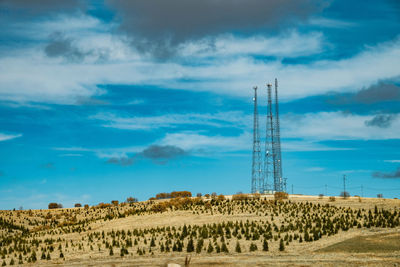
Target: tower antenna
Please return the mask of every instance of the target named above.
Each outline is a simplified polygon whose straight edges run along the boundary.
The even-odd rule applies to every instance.
[[[254,92],[254,97],[253,99],[254,103],[254,107],[253,130],[253,143],[252,170],[251,193],[255,193],[259,191],[260,190],[260,186],[264,186],[261,181],[262,181],[261,157],[260,139],[259,134],[259,120],[258,116],[257,95],[257,86],[255,86],[254,88],[253,86]]]

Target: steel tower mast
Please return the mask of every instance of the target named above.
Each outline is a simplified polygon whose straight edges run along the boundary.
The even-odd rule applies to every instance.
[[[276,155],[275,162],[275,174],[276,180],[278,183],[275,189],[277,191],[284,191],[284,183],[282,175],[282,162],[281,153],[280,132],[280,127],[279,114],[278,93],[278,82],[276,78],[275,81],[275,141],[275,151]]]
[[[272,99],[271,84],[267,84],[267,109],[266,132],[265,146],[264,165],[264,191],[268,191],[274,189],[271,188],[269,183],[275,172],[274,169],[274,145],[273,147],[274,141],[274,127],[273,122],[272,103]]]
[[[259,190],[263,188],[262,174],[261,163],[261,152],[259,132],[259,120],[258,116],[257,97],[257,86],[255,86],[254,88],[253,86],[254,92],[254,99],[253,97],[254,104],[254,108],[253,131],[253,146],[252,169],[252,175],[251,188],[251,192],[254,193],[258,192]]]

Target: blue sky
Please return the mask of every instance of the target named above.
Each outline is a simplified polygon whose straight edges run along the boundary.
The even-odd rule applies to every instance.
[[[266,113],[266,83],[279,78],[283,171],[288,180],[288,192],[307,194],[339,194],[342,190],[342,175],[348,176],[347,188],[351,195],[400,197],[400,6],[398,1],[345,1],[291,0],[203,1],[171,0],[131,1],[111,0],[91,2],[78,0],[3,0],[0,5],[0,208],[45,208],[49,202],[58,202],[69,208],[75,203],[95,204],[116,199],[123,201],[130,195],[145,200],[159,192],[186,190],[193,192],[230,194],[250,191],[252,134],[252,87],[257,84],[260,89],[260,114]],[[265,123],[265,116],[260,116],[260,124]]]

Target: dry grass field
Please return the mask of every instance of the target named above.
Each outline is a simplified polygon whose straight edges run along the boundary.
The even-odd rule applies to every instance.
[[[210,198],[179,198],[110,205],[105,204],[84,208],[12,211],[0,211],[0,266],[29,265],[102,266],[167,266],[170,262],[185,266],[185,259],[190,258],[190,266],[400,266],[400,200],[351,197],[347,199],[311,196],[289,195],[288,199],[277,198],[272,195],[235,195]]]

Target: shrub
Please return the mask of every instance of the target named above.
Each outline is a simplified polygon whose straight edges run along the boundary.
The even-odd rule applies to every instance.
[[[130,204],[138,202],[138,199],[137,198],[129,197],[128,197],[126,201],[128,201],[126,202]]]
[[[285,192],[275,192],[274,195],[275,200],[279,200],[288,199],[288,194]]]
[[[330,202],[333,202],[337,199],[333,196],[330,196],[329,199]]]
[[[62,204],[54,203],[49,203],[48,205],[48,209],[54,209],[63,208]]]
[[[377,194],[377,198],[383,198],[383,194],[379,193],[381,194]]]
[[[225,196],[221,194],[220,194],[217,199],[217,200],[221,201],[225,200]]]
[[[167,209],[167,207],[165,203],[158,203],[154,205],[153,205],[151,209],[154,212],[165,212]]]
[[[118,200],[112,200],[111,203],[113,206],[118,206],[119,202]]]
[[[232,195],[232,200],[245,200],[249,199],[249,196],[247,194],[239,193],[240,194],[236,194]]]
[[[84,206],[85,209],[88,209],[89,207],[88,203],[87,205],[86,203]]]
[[[324,195],[325,194],[319,194],[319,199],[323,199]]]
[[[198,197],[202,197],[202,193],[197,193],[196,196]]]
[[[73,206],[77,207],[81,207],[83,206],[79,203],[77,203]]]

